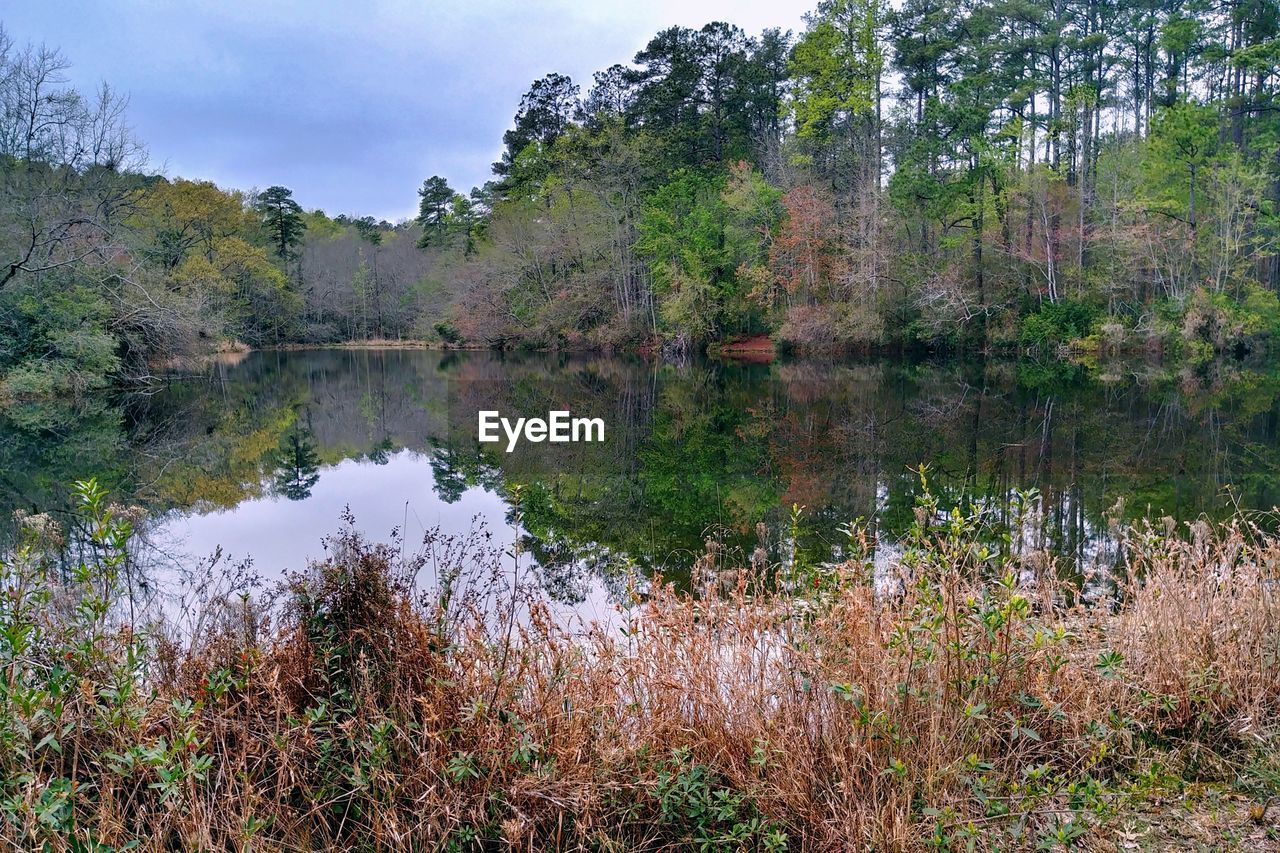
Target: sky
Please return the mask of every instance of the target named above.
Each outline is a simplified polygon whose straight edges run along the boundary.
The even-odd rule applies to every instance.
[[[697,27],[714,20],[728,20],[753,35],[769,25],[798,31],[815,0],[475,0],[471,2],[290,0],[280,2],[120,0],[5,0],[0,21],[17,46],[36,42],[59,48],[72,64],[67,77],[85,91],[106,82],[130,97],[129,123],[148,150],[151,170],[173,177],[210,180],[230,189],[287,185],[304,208],[398,220],[416,214],[417,188],[435,173],[464,191],[487,180],[520,99],[532,81],[552,71],[568,74],[586,90],[593,72],[630,59],[658,30],[674,24]]]

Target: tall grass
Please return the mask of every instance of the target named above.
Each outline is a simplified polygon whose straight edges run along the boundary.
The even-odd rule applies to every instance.
[[[464,542],[431,536],[418,558],[362,540],[349,526],[331,542],[330,560],[290,582],[283,605],[266,609],[246,599],[227,603],[202,636],[179,642],[134,630],[118,605],[129,529],[96,484],[79,484],[94,557],[65,578],[56,568],[58,530],[37,516],[0,579],[0,841],[15,848],[60,850],[561,849],[575,850],[1000,849],[1069,847],[1105,837],[1167,780],[1220,779],[1264,803],[1275,790],[1276,713],[1280,710],[1280,544],[1240,521],[1179,532],[1145,527],[1126,532],[1116,595],[1092,599],[1060,583],[1042,561],[1002,555],[980,544],[978,520],[923,500],[892,578],[874,577],[868,534],[851,527],[847,561],[836,565],[785,564],[728,566],[713,548],[697,566],[699,595],[654,582],[612,625],[570,633],[537,596],[505,584],[511,574]],[[427,560],[433,562],[440,586],[419,593],[412,580]]]

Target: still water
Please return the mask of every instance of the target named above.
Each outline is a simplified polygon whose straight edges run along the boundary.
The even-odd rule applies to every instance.
[[[800,545],[814,561],[839,556],[845,524],[863,518],[887,550],[910,524],[922,462],[944,506],[966,501],[986,511],[993,532],[1057,555],[1064,566],[1087,567],[1110,559],[1110,519],[1221,517],[1234,509],[1265,511],[1280,503],[1280,370],[1236,369],[1206,377],[1130,367],[1099,378],[1070,365],[1026,363],[788,362],[760,365],[695,362],[673,365],[632,358],[385,350],[259,352],[175,378],[149,393],[50,405],[21,405],[0,413],[0,511],[45,510],[68,517],[68,483],[95,475],[121,500],[146,510],[140,529],[150,568],[162,579],[246,566],[268,580],[324,557],[323,539],[349,510],[358,528],[379,541],[398,531],[409,549],[434,527],[454,534],[487,529],[499,550],[517,549],[546,592],[587,619],[611,609],[632,571],[681,578],[711,536],[746,555],[760,545],[776,560],[787,546],[794,506],[802,507]],[[476,414],[482,408],[518,418],[560,409],[605,420],[605,442],[598,444],[522,444],[513,451],[476,441]],[[1032,490],[1032,514],[1015,516],[1016,495]]]

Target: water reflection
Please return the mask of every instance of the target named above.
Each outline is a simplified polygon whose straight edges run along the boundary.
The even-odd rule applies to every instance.
[[[631,570],[682,575],[713,536],[745,555],[760,547],[777,560],[789,532],[791,505],[805,506],[800,546],[810,561],[837,557],[849,521],[865,518],[886,550],[909,526],[921,482],[912,469],[925,462],[943,507],[967,498],[986,513],[993,542],[1007,548],[1047,549],[1079,567],[1109,560],[1108,523],[1148,515],[1180,519],[1274,506],[1280,499],[1280,372],[1243,373],[1209,383],[1186,377],[1139,376],[1104,384],[1064,365],[872,363],[666,366],[629,358],[326,350],[253,354],[236,365],[216,365],[205,376],[180,378],[154,394],[88,401],[74,408],[21,407],[0,415],[0,511],[49,509],[66,517],[68,483],[90,475],[148,512],[147,538],[171,565],[183,565],[223,547],[227,560],[251,557],[257,570],[269,577],[323,555],[321,536],[335,528],[346,506],[369,534],[383,539],[397,528],[410,545],[432,526],[462,532],[481,522],[535,561],[541,582],[557,599],[605,608]],[[476,413],[480,408],[529,417],[559,408],[606,421],[604,444],[521,445],[512,453],[476,442]]]
[[[310,497],[312,489],[319,480],[320,459],[310,429],[296,421],[283,440],[278,457],[278,469],[275,475],[274,482],[276,492],[293,501],[300,501]],[[384,451],[377,457],[370,453],[370,459],[378,464],[385,464],[386,456]]]

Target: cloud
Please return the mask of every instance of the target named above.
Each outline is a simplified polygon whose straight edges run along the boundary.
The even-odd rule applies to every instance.
[[[730,20],[753,34],[768,25],[797,29],[808,3],[717,0],[710,2],[494,2],[454,3],[381,0],[362,5],[331,2],[129,2],[114,0],[69,6],[44,0],[10,0],[1,18],[12,39],[60,46],[73,65],[69,76],[85,89],[105,80],[131,96],[130,119],[157,166],[172,175],[209,179],[230,187],[289,185],[303,206],[396,219],[414,213],[417,187],[431,174],[442,174],[459,190],[484,182],[520,98],[531,81],[553,70],[568,74],[586,87],[593,71],[630,58],[660,28],[674,24],[697,26],[711,20]]]

